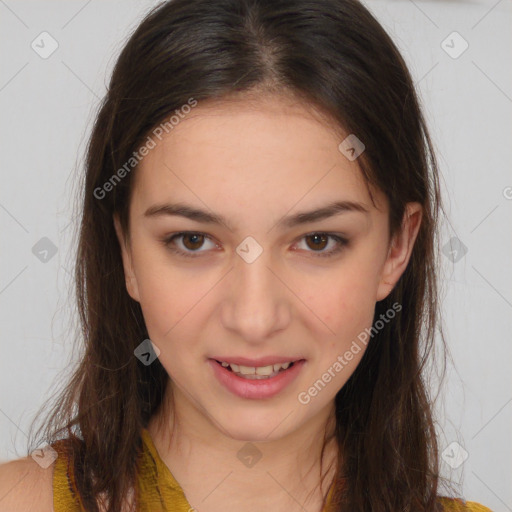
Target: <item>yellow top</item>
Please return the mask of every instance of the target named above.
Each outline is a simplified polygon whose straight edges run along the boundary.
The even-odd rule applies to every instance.
[[[196,511],[188,502],[180,486],[169,469],[161,459],[147,429],[142,429],[143,447],[137,473],[139,475],[136,493],[139,505],[137,510],[141,512],[191,512]],[[59,453],[54,466],[53,485],[54,512],[86,512],[76,489],[71,461],[61,448],[61,444],[58,442],[52,446]],[[438,499],[445,507],[445,511],[456,512],[493,512],[489,509],[475,502],[464,502],[458,499],[443,498]],[[333,490],[331,486],[327,499],[327,504],[324,512],[328,512]]]

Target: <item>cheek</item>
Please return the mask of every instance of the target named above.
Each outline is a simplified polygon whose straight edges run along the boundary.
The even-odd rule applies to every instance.
[[[309,283],[308,292],[304,294],[305,304],[321,318],[325,325],[322,332],[326,332],[327,339],[331,336],[333,345],[354,334],[354,332],[362,329],[372,323],[375,305],[375,276],[360,264],[355,264],[350,266],[346,265],[337,272],[332,272],[323,283]]]
[[[162,256],[160,250],[148,249],[134,252],[134,266],[141,307],[149,334],[156,340],[161,339],[175,330],[187,313],[198,300],[197,280],[184,280],[177,269],[173,268]]]
[[[152,259],[147,253],[141,254],[136,264],[138,269],[136,273],[141,307],[149,336],[157,346],[170,348],[173,343],[178,342],[180,346],[186,346],[188,350],[193,351],[196,347],[196,342],[199,338],[198,333],[202,328],[203,322],[211,312],[211,303],[214,287],[219,285],[218,276],[199,276],[198,270],[191,267],[187,270],[174,266],[167,260],[162,260],[161,256]]]

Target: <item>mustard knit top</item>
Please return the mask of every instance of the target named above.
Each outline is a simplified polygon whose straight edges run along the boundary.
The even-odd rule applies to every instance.
[[[142,429],[142,451],[137,473],[138,477],[136,494],[139,504],[137,510],[141,512],[192,512],[196,510],[188,502],[183,491],[169,469],[161,459],[147,429]],[[53,484],[53,490],[54,512],[86,512],[76,488],[73,473],[73,466],[63,450],[59,442],[51,446],[59,453],[54,465]],[[444,505],[446,511],[461,512],[492,512],[490,509],[474,502],[464,502],[458,499],[440,498],[440,502]],[[323,512],[329,512],[329,506],[332,496],[333,488],[331,487],[327,497],[327,505]]]

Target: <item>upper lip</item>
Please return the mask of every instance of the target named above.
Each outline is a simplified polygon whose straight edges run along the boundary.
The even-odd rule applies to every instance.
[[[234,364],[251,367],[255,367],[266,366],[280,363],[293,362],[299,361],[305,358],[302,357],[286,356],[266,356],[255,359],[248,358],[244,357],[232,356],[218,356],[211,358],[220,362],[224,362]]]

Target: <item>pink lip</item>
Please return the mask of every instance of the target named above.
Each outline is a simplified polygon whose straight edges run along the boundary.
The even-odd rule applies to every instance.
[[[296,357],[292,356],[266,356],[255,359],[246,358],[244,357],[220,356],[216,356],[211,358],[216,360],[220,362],[226,362],[231,364],[235,364],[252,367],[265,366],[278,363],[295,362],[305,358],[301,356]]]
[[[282,371],[276,376],[268,379],[252,380],[242,378],[226,368],[222,367],[215,359],[209,359],[208,362],[219,382],[234,394],[242,398],[257,399],[270,398],[282,391],[287,386],[297,377],[306,360],[301,360],[294,363],[289,369]],[[226,362],[230,362],[227,360],[221,359]],[[243,357],[240,360],[244,361]],[[281,362],[286,362],[290,359]],[[259,366],[255,363],[254,366]]]

